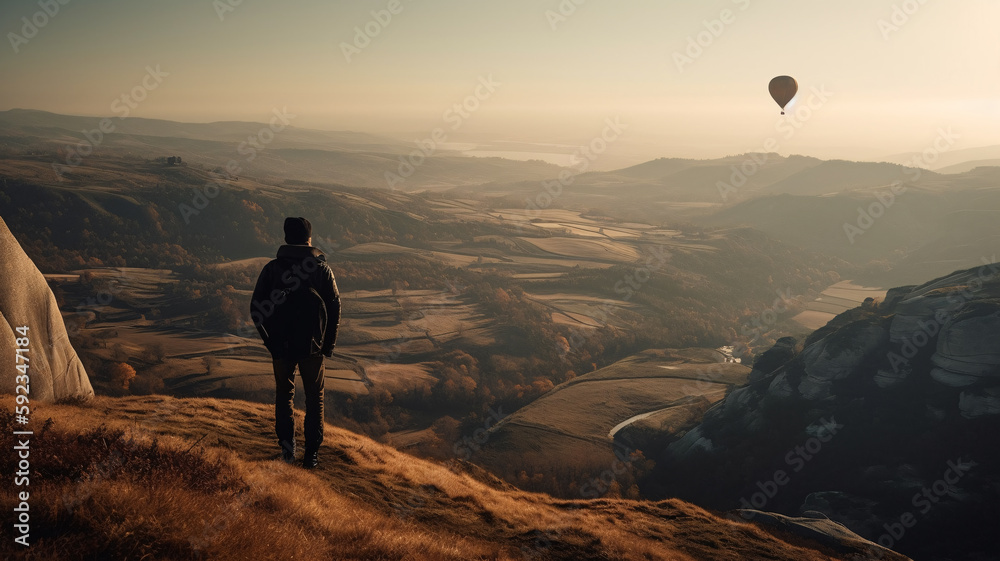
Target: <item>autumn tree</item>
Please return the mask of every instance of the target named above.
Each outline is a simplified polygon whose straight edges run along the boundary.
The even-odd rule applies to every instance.
[[[126,363],[117,362],[113,364],[109,369],[110,378],[112,382],[116,387],[120,387],[125,390],[128,390],[131,382],[136,376],[136,372],[133,367]]]

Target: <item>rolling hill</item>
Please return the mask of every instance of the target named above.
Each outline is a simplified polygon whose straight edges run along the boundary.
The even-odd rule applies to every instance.
[[[847,191],[889,186],[896,182],[910,181],[918,173],[911,168],[889,163],[855,162],[839,160],[832,160],[823,162],[767,186],[763,192],[778,194],[785,193],[800,195],[817,195],[841,193]],[[919,177],[932,180],[937,174],[924,170],[919,172]]]
[[[995,159],[973,160],[937,169],[936,171],[941,174],[959,174],[974,170],[981,167],[1000,167],[1000,158],[993,158]]]
[[[959,176],[939,176],[894,192],[888,188],[859,190],[825,196],[779,195],[756,198],[699,218],[698,222],[709,226],[752,227],[791,244],[841,258],[868,269],[863,276],[864,281],[881,286],[913,283],[979,264],[995,255],[1000,237],[995,227],[1000,209],[1000,175],[991,171],[999,168],[980,168]]]

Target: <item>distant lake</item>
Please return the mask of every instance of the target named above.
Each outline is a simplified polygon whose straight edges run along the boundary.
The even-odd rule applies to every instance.
[[[570,160],[572,153],[578,148],[571,145],[528,143],[498,140],[485,143],[447,142],[439,145],[441,149],[458,152],[464,155],[472,157],[496,157],[521,161],[538,160],[564,167],[569,167],[574,163]],[[505,145],[515,145],[509,147],[521,149],[504,150]],[[551,152],[553,148],[566,150],[563,152]],[[539,151],[530,150],[537,146]]]
[[[546,152],[508,151],[482,150],[468,150],[463,152],[464,155],[476,157],[497,157],[515,160],[525,161],[530,160],[540,160],[563,167],[568,167],[572,165],[571,158],[572,154],[565,154]]]

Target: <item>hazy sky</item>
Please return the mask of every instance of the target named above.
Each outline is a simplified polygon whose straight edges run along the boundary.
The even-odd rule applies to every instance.
[[[141,84],[148,65],[168,73],[130,115],[190,121],[266,120],[274,107],[288,107],[296,126],[395,134],[409,140],[446,125],[453,140],[502,140],[580,144],[600,133],[605,119],[616,116],[629,127],[616,148],[650,155],[711,157],[762,149],[767,138],[775,138],[779,152],[834,157],[874,157],[928,147],[943,126],[962,136],[957,149],[1000,143],[1000,3],[996,0],[742,0],[682,1],[656,0],[401,0],[387,25],[373,23],[373,13],[396,3],[388,0],[341,1],[321,0],[69,0],[54,17],[40,17],[38,0],[4,0],[0,5],[0,29],[6,38],[0,50],[0,109],[31,108],[71,114],[112,115],[111,103]],[[789,135],[766,91],[768,80],[777,74],[793,75],[800,83],[799,116],[806,116],[811,87],[829,92],[826,102],[814,98],[812,115]],[[459,131],[451,131],[443,112],[475,92],[481,77],[499,83],[491,94],[485,87]],[[354,44],[357,27],[378,33],[347,61],[341,43]],[[47,23],[23,43],[9,34],[24,34],[22,17]],[[702,45],[685,52],[700,37]]]

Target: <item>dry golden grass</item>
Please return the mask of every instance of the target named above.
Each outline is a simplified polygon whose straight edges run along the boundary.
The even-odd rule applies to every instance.
[[[276,461],[270,406],[239,401],[155,397],[97,398],[85,404],[35,404],[32,418],[31,547],[26,549],[6,539],[0,550],[4,558],[60,560],[79,559],[240,559],[505,560],[509,559],[820,560],[837,559],[834,553],[816,551],[811,544],[789,545],[754,525],[727,520],[680,501],[643,502],[619,500],[568,501],[517,491],[475,468],[449,467],[417,459],[348,431],[328,426],[319,469],[310,471]],[[13,468],[9,412],[3,414],[2,447],[6,450],[0,464]],[[6,484],[0,492],[0,508],[12,512],[15,488]],[[4,412],[13,411],[13,397],[2,396],[0,406]],[[54,419],[42,434],[42,420]]]

